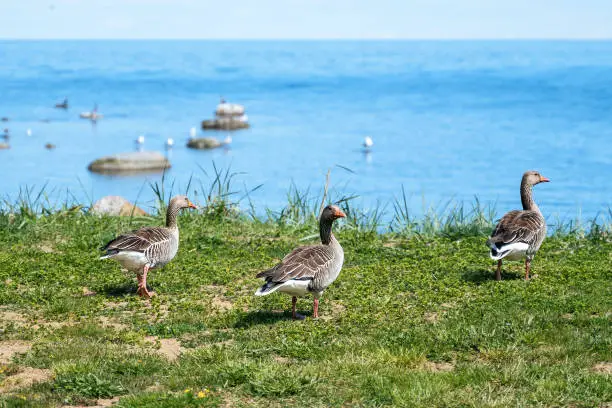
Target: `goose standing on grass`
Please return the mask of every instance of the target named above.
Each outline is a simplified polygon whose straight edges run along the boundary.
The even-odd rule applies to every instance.
[[[529,280],[530,266],[532,260],[542,243],[546,235],[546,224],[538,206],[533,200],[532,187],[542,182],[551,181],[536,171],[526,171],[522,178],[520,189],[523,211],[514,210],[507,213],[502,217],[486,243],[490,248],[490,257],[498,262],[496,273],[496,280],[501,280],[502,259],[513,260],[519,260],[525,257],[525,280]]]
[[[335,220],[347,216],[336,205],[330,205],[324,208],[320,218],[320,229],[321,245],[299,247],[289,254],[278,264],[271,268],[256,275],[259,278],[264,278],[266,282],[254,295],[263,296],[278,291],[292,295],[292,319],[303,319],[304,317],[296,313],[297,296],[302,296],[310,292],[314,295],[313,317],[318,319],[318,312],[319,298],[325,289],[335,281],[341,270],[344,258],[343,249],[332,233],[332,225]]]
[[[171,199],[167,211],[165,227],[145,227],[127,234],[121,235],[104,246],[102,250],[106,252],[100,259],[112,258],[116,260],[126,269],[137,274],[138,284],[137,293],[142,297],[150,298],[152,293],[147,290],[147,275],[149,270],[161,267],[170,262],[175,256],[179,247],[179,232],[177,222],[177,215],[184,208],[197,208],[186,196],[180,195]]]

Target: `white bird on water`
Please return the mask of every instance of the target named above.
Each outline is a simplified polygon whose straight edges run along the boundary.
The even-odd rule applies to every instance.
[[[228,135],[224,140],[223,143],[226,145],[228,145],[232,143],[232,137]]]
[[[166,148],[168,148],[168,149],[173,147],[174,143],[174,142],[173,138],[168,138],[166,142]]]
[[[26,132],[27,136],[32,136],[32,130],[28,128]]]
[[[190,130],[190,138],[192,139],[196,137],[197,133],[197,131],[195,127],[192,127]]]
[[[370,149],[373,145],[374,144],[372,139],[370,136],[366,136],[364,139],[363,145],[366,149]]]
[[[136,139],[136,143],[140,145],[144,144],[145,140],[145,139],[144,135],[141,135]]]

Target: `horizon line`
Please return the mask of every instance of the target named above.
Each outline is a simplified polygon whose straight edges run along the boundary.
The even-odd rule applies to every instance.
[[[436,37],[408,37],[404,38],[388,37],[374,37],[358,38],[348,37],[310,38],[306,37],[284,38],[259,37],[241,38],[214,38],[178,37],[174,38],[138,37],[82,37],[78,38],[74,37],[6,37],[0,36],[0,41],[276,41],[280,42],[287,41],[362,41],[366,42],[385,41],[409,42],[414,41],[447,41],[451,42],[480,41],[486,42],[491,41],[509,42],[514,41],[578,41],[582,42],[595,41],[612,41],[612,37],[518,37],[514,38],[502,37],[458,37],[454,38]]]

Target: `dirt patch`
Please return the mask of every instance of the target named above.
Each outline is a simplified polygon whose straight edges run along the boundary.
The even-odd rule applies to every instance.
[[[88,296],[92,296],[96,295],[96,293],[95,291],[91,291],[89,288],[85,287],[83,287],[82,290],[82,295],[87,297]]]
[[[422,369],[426,371],[433,372],[449,372],[454,370],[454,365],[450,363],[444,362],[437,362],[425,361],[421,366]]]
[[[0,309],[0,326],[6,326],[12,323],[18,326],[22,326],[26,324],[27,320],[25,316],[20,313],[11,311],[4,309]]]
[[[592,371],[597,373],[608,374],[612,374],[612,362],[601,362],[592,367]]]
[[[42,242],[37,244],[35,247],[38,251],[49,254],[50,253],[60,253],[60,251],[57,251],[53,243],[46,241],[47,242]]]
[[[274,356],[273,359],[276,362],[282,364],[290,364],[293,360],[289,358],[280,356]]]
[[[28,352],[32,346],[31,342],[15,340],[16,341],[6,341],[0,342],[0,363],[5,364],[9,364],[12,358],[15,354],[22,354]]]
[[[430,323],[435,323],[439,320],[439,316],[437,312],[426,312],[424,315],[424,320]]]
[[[217,310],[223,312],[233,309],[233,303],[226,298],[218,295],[213,298],[212,302],[212,306]]]
[[[39,369],[27,367],[14,375],[7,377],[0,385],[0,393],[13,391],[22,388],[30,387],[32,384],[49,380],[52,376],[52,371],[47,369]]]
[[[128,325],[121,323],[114,318],[109,317],[105,316],[99,316],[99,321],[102,326],[103,327],[107,328],[109,327],[114,329],[118,331],[123,331],[128,329],[129,327]]]
[[[444,308],[451,309],[456,307],[456,304],[454,303],[451,302],[447,303],[442,303],[440,306]]]
[[[566,313],[566,314],[561,315],[562,318],[568,320],[572,320],[574,319],[574,315],[570,313]]]
[[[401,242],[397,241],[390,241],[383,243],[383,247],[391,248],[395,248],[401,246]]]
[[[175,339],[159,339],[153,336],[148,336],[144,339],[150,343],[159,344],[159,349],[158,347],[157,353],[163,356],[171,362],[177,360],[181,354],[183,349],[182,348],[179,341]]]
[[[332,311],[332,315],[334,316],[338,316],[342,314],[346,311],[346,307],[342,304],[338,302],[332,301],[331,303]]]
[[[85,406],[81,405],[77,406],[71,406],[65,405],[61,407],[66,408],[102,408],[109,407],[114,405],[119,401],[119,397],[115,397],[111,399],[99,399],[96,401],[96,405],[91,405]]]

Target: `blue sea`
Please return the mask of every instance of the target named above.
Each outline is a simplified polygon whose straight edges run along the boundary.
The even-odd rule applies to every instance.
[[[354,204],[365,209],[388,204],[405,189],[414,216],[450,201],[471,203],[477,196],[481,203],[494,205],[499,214],[521,206],[518,189],[522,172],[535,168],[553,181],[536,187],[535,195],[545,216],[553,220],[590,219],[612,208],[612,42],[566,41],[56,41],[0,41],[0,116],[11,119],[0,124],[11,132],[10,150],[0,150],[1,193],[5,199],[15,199],[21,189],[46,187],[51,196],[69,193],[85,203],[112,193],[151,206],[154,198],[149,183],[161,182],[161,175],[117,176],[95,175],[86,168],[96,157],[135,150],[135,139],[142,134],[146,136],[145,149],[163,152],[166,139],[172,137],[177,145],[168,154],[173,165],[165,177],[166,187],[183,192],[192,179],[191,189],[200,190],[199,183],[208,184],[213,165],[237,173],[233,186],[240,192],[263,185],[249,196],[256,209],[281,209],[291,185],[319,193],[330,168],[332,190],[358,196]],[[192,126],[201,134],[224,139],[228,132],[203,132],[198,124],[211,117],[221,95],[231,102],[245,105],[252,128],[233,132],[231,148],[197,152],[184,147]],[[79,112],[91,110],[96,102],[104,118],[95,124],[79,118]],[[367,155],[360,147],[365,136],[371,136],[375,145]],[[66,112],[53,107],[67,96],[71,106]],[[45,150],[46,142],[56,144],[56,150]]]

